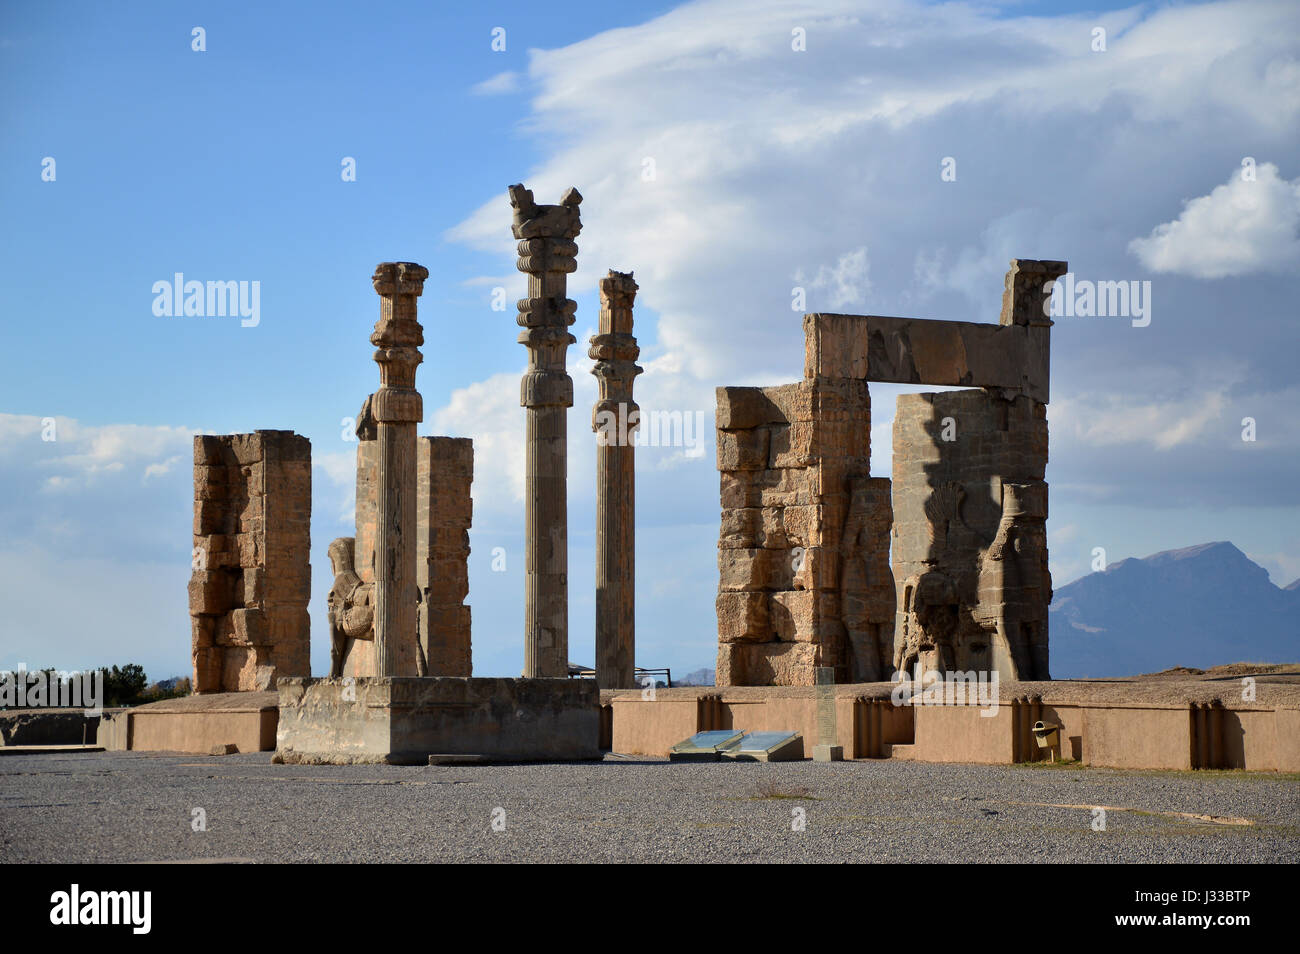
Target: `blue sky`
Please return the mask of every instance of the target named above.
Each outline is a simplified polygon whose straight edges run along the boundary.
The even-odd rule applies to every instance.
[[[684,670],[713,665],[718,500],[711,431],[715,385],[784,383],[800,376],[803,346],[790,288],[806,287],[809,309],[995,321],[1008,258],[1067,258],[1081,279],[1152,281],[1153,322],[1142,329],[1121,318],[1062,318],[1054,329],[1050,541],[1057,585],[1087,572],[1096,546],[1112,561],[1211,540],[1231,539],[1283,585],[1300,576],[1295,470],[1300,456],[1300,394],[1294,372],[1300,239],[1300,16],[1292,3],[923,5],[903,2],[761,3],[712,0],[689,4],[426,4],[8,4],[0,13],[0,311],[5,343],[0,398],[0,565],[13,605],[0,630],[0,667],[141,662],[155,677],[187,672],[191,433],[291,428],[313,440],[314,664],[326,668],[327,543],[350,532],[351,454],[342,423],[377,384],[367,339],[378,311],[368,275],[379,260],[417,260],[431,270],[422,303],[426,432],[475,437],[477,450],[471,587],[476,673],[516,675],[522,663],[522,365],[513,308],[492,310],[493,288],[519,296],[504,187],[521,179],[552,203],[569,184],[584,192],[571,367],[578,396],[570,416],[571,658],[591,661],[593,613],[591,379],[585,344],[595,322],[594,282],[608,267],[637,271],[642,407],[704,412],[710,430],[701,455],[648,447],[638,453],[638,664]],[[154,316],[152,285],[178,272],[194,279],[260,281],[260,322]],[[887,474],[894,388],[873,387],[873,472]],[[45,417],[58,419],[58,441],[39,440]],[[1258,440],[1240,440],[1242,417],[1257,419]],[[940,180],[942,158],[956,157],[956,181]],[[507,550],[506,572],[489,569],[495,546]],[[356,159],[356,182],[341,180],[343,158]],[[193,27],[205,29],[206,51],[191,50]],[[1096,28],[1106,29],[1107,50],[1090,49]],[[805,30],[806,50],[791,49],[791,30]],[[493,28],[505,28],[505,51],[492,50]],[[1246,156],[1259,170],[1251,183],[1239,174]],[[44,158],[55,159],[55,181],[42,181]]]

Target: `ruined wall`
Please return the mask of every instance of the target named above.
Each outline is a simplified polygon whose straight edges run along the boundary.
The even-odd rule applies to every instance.
[[[194,690],[199,693],[274,689],[278,677],[310,675],[309,645],[311,460],[309,440],[290,431],[261,431],[250,434],[194,437],[194,483],[193,572],[189,586]]]
[[[468,594],[468,531],[472,522],[473,445],[470,439],[422,436],[417,438],[417,584],[421,593],[417,614],[419,638],[427,659],[427,675],[471,676],[471,612],[464,602]],[[364,407],[358,429],[356,504],[355,571],[363,583],[373,584],[377,514],[378,445]],[[349,676],[373,676],[376,672],[373,639],[351,640],[342,674]]]
[[[997,669],[1006,677],[1047,679],[1047,606],[1051,595],[1045,545],[1047,431],[1052,283],[1068,270],[1065,262],[1016,259],[1007,270],[998,324],[815,313],[804,315],[804,382],[775,388],[718,388],[717,431],[722,507],[719,564],[717,685],[811,685],[818,666],[832,666],[837,682],[888,680],[898,665],[920,661],[965,669]],[[893,500],[890,480],[868,477],[870,409],[867,381],[964,386],[980,390],[901,397],[895,432]],[[942,435],[948,417],[957,422],[951,441]]]
[[[464,602],[468,595],[469,530],[472,520],[473,444],[471,438],[421,437],[417,443],[417,580],[421,594],[418,615],[419,638],[426,656],[429,675],[471,676],[471,610]]]
[[[1023,394],[1009,401],[993,390],[974,390],[899,396],[893,434],[893,569],[898,589],[894,666],[911,671],[919,661],[925,669],[998,671],[1003,679],[1048,679],[1047,625],[1051,588],[1046,546],[1047,486],[1044,481],[1048,444],[1046,407]]]
[[[866,642],[860,630],[851,641],[841,617],[839,583],[841,571],[848,570],[855,585],[854,625],[865,626],[864,616],[875,604],[861,597],[873,584],[880,563],[863,560],[859,544],[879,531],[879,489],[873,497],[864,483],[854,511],[854,480],[866,479],[869,465],[869,397],[865,381],[820,375],[799,384],[765,388],[718,388],[717,393],[717,433],[722,513],[718,555],[720,576],[717,609],[719,647],[716,679],[718,685],[814,685],[817,666],[835,667],[837,681],[848,681],[852,673],[873,666],[878,653],[856,660]]]

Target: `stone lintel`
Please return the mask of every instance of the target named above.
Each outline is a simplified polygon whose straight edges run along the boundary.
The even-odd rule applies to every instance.
[[[813,313],[804,316],[806,346],[804,380],[824,378],[856,378],[876,382],[989,388],[1024,394],[1045,405],[1049,400],[1048,325],[1002,324],[892,317]]]

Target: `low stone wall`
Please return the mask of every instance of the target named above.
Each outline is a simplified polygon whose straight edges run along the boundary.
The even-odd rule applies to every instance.
[[[274,750],[278,712],[278,695],[273,691],[207,694],[159,702],[133,708],[106,712],[101,724],[98,743],[110,751],[165,751],[208,754],[215,746],[236,745],[238,753]]]
[[[0,746],[69,745],[96,744],[101,715],[91,713],[81,708],[38,708],[34,709],[17,709],[0,711]]]
[[[1065,681],[1005,683],[995,707],[926,705],[896,706],[891,702],[892,683],[829,686],[835,697],[837,742],[848,757],[890,757],[920,761],[1001,764],[1063,758],[1094,766],[1130,769],[1185,769],[1208,768],[1300,772],[1300,686],[1260,686],[1260,699],[1250,703],[1223,701],[1223,687],[1208,683],[1146,685],[1132,681],[1097,684]],[[811,745],[817,742],[817,687],[707,687],[658,690],[651,700],[637,690],[604,692],[601,701],[612,713],[612,751],[666,758],[669,748],[697,731],[716,729],[799,731]],[[1054,753],[1038,747],[1031,727],[1038,721],[1059,726],[1059,741]]]

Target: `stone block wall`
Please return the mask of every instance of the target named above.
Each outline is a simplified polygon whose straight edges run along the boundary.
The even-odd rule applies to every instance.
[[[420,437],[417,444],[417,536],[418,542],[417,581],[421,592],[418,616],[419,637],[426,656],[429,675],[471,676],[471,610],[464,602],[468,595],[469,530],[472,520],[473,443],[470,438]]]
[[[718,388],[717,393],[717,449],[722,511],[719,545],[718,650],[717,685],[814,685],[816,667],[834,666],[839,681],[847,681],[856,664],[841,616],[839,582],[844,555],[840,541],[846,528],[852,532],[853,479],[867,478],[869,462],[869,397],[865,381],[822,377],[796,384],[764,388]]]
[[[189,587],[189,605],[192,627],[193,684],[196,693],[274,689],[277,677],[310,675],[309,646],[311,461],[309,440],[290,431],[263,430],[248,434],[194,437],[194,485],[193,570]]]
[[[893,664],[910,672],[919,660],[924,669],[998,671],[1002,679],[1047,680],[1047,610],[1052,594],[1046,547],[1047,486],[1044,480],[1048,446],[1046,406],[1024,395],[1007,400],[991,389],[900,395],[893,432],[893,568],[898,594]]]

